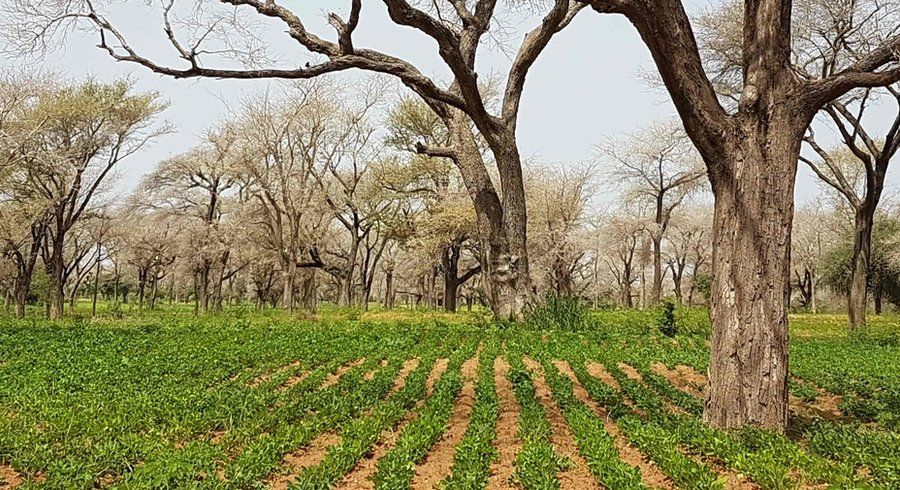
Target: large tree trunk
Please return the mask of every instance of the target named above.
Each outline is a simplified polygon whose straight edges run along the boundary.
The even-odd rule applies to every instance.
[[[852,258],[850,287],[848,297],[848,306],[849,326],[852,331],[866,326],[866,313],[868,301],[867,290],[871,252],[872,229],[874,220],[874,208],[870,208],[864,204],[857,212],[855,218],[854,241],[854,248]]]
[[[500,169],[503,196],[502,203],[487,171],[467,117],[459,111],[451,111],[452,115],[448,120],[453,146],[456,152],[456,162],[476,211],[476,222],[481,251],[480,261],[483,269],[485,292],[490,306],[495,316],[502,318],[520,318],[531,291],[526,242],[526,212],[521,167],[513,135],[506,135],[508,151],[494,154]]]
[[[301,286],[301,301],[302,307],[313,313],[317,312],[317,271],[313,267],[305,271]]]
[[[715,201],[713,232],[713,253],[710,313],[712,324],[711,357],[709,372],[709,391],[703,419],[714,427],[735,428],[749,425],[784,431],[788,421],[788,303],[790,292],[790,241],[793,211],[793,192],[801,132],[772,116],[765,123],[743,120],[728,140],[727,155],[732,159],[726,164],[710,165]]]

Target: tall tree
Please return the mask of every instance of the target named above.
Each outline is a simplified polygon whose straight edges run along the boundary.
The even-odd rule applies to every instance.
[[[231,252],[222,229],[222,219],[226,201],[233,199],[232,192],[237,183],[237,174],[234,169],[237,156],[235,128],[226,126],[218,131],[210,133],[202,145],[184,154],[178,155],[161,162],[155,170],[145,177],[134,200],[137,205],[173,215],[186,221],[184,229],[193,231],[196,235],[190,244],[190,258],[194,266],[192,272],[198,276],[195,297],[198,312],[206,313],[214,296],[213,291],[221,291],[221,281],[214,281],[214,272],[219,269],[218,279],[223,277]],[[214,307],[220,303],[213,301]]]
[[[478,52],[496,23],[497,0],[457,1],[430,4],[420,8],[405,0],[382,0],[393,23],[413,29],[437,45],[440,58],[452,75],[452,82],[444,88],[410,62],[380,51],[358,47],[353,36],[361,21],[362,0],[351,0],[347,17],[332,13],[327,18],[336,31],[337,41],[330,41],[309,31],[301,18],[292,10],[273,1],[249,0],[221,0],[222,8],[233,8],[235,20],[254,13],[257,17],[274,20],[286,27],[292,40],[320,58],[303,67],[227,68],[210,66],[206,61],[224,52],[233,62],[242,39],[222,42],[220,36],[177,31],[171,2],[161,9],[166,39],[179,54],[184,66],[173,66],[143,55],[93,2],[69,2],[57,5],[30,1],[13,3],[9,13],[16,35],[8,37],[24,50],[46,44],[46,37],[63,31],[82,20],[97,31],[100,47],[116,60],[138,64],[160,74],[174,77],[259,78],[281,78],[302,79],[354,68],[392,75],[420,96],[446,125],[452,136],[450,147],[420,146],[421,153],[449,158],[459,166],[478,214],[479,232],[489,258],[485,263],[493,309],[498,316],[519,317],[531,294],[526,237],[526,210],[521,161],[516,135],[520,104],[528,72],[556,33],[564,29],[587,4],[574,0],[555,0],[538,27],[527,33],[513,56],[497,112],[489,110],[475,66]],[[491,150],[499,172],[500,190],[495,189],[481,155],[473,151],[473,124]],[[227,28],[211,22],[207,32],[228,36]],[[216,9],[193,9],[191,26],[197,24],[196,14]]]
[[[37,167],[30,171],[31,184],[51,204],[45,246],[45,262],[51,281],[49,308],[49,317],[56,320],[63,315],[65,279],[65,246],[67,234],[90,207],[115,167],[124,159],[133,154],[167,130],[166,126],[155,124],[156,116],[165,108],[156,94],[133,94],[131,82],[121,81],[106,84],[90,81],[78,85],[63,86],[44,95],[35,106],[32,118],[42,121],[40,129],[26,143],[45,157],[29,162]]]
[[[803,136],[816,113],[826,104],[859,87],[887,86],[900,79],[900,39],[895,30],[897,22],[880,23],[885,29],[867,43],[855,43],[846,55],[829,59],[829,64],[796,64],[792,46],[793,0],[744,0],[740,18],[739,52],[725,61],[738,65],[731,80],[736,88],[735,104],[723,104],[716,89],[721,80],[706,72],[692,23],[681,0],[593,0],[590,5],[598,12],[625,15],[649,49],[662,80],[675,105],[687,133],[704,159],[714,195],[713,256],[710,307],[712,330],[709,388],[703,420],[716,427],[733,428],[751,425],[785,431],[788,423],[788,390],[787,318],[790,290],[790,240],[796,172]]]
[[[856,329],[865,326],[868,301],[868,274],[872,251],[872,232],[877,208],[881,200],[889,164],[900,149],[900,86],[887,86],[884,92],[896,102],[896,114],[884,137],[879,137],[864,122],[864,116],[879,92],[869,89],[864,90],[858,95],[845,100],[836,100],[826,105],[823,112],[827,115],[832,125],[838,129],[844,148],[826,150],[816,140],[815,132],[810,128],[804,140],[814,152],[814,158],[800,157],[819,178],[845,198],[854,212],[854,231],[853,262],[851,285],[848,296],[848,308],[849,328]]]
[[[602,154],[613,161],[614,168],[609,172],[613,182],[617,182],[625,188],[626,198],[646,200],[653,208],[653,226],[648,229],[652,245],[653,277],[649,302],[655,304],[660,302],[664,273],[662,255],[662,243],[669,226],[673,212],[689,196],[700,188],[705,172],[703,165],[681,126],[676,122],[654,123],[643,130],[633,133],[621,141],[607,143],[601,147]]]

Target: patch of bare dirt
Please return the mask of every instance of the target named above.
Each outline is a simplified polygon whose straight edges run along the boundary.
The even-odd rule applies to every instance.
[[[369,371],[364,375],[364,380],[369,381],[373,380],[378,371],[378,369],[374,369]],[[379,366],[382,368],[386,367],[388,365],[388,361],[387,359],[383,359],[379,362]]]
[[[302,371],[294,375],[293,375],[286,380],[279,386],[278,391],[285,391],[295,386],[301,382],[309,376],[310,372],[308,371]]]
[[[817,416],[829,420],[841,420],[844,416],[840,410],[839,406],[842,401],[842,397],[827,391],[810,382],[794,377],[793,380],[798,383],[811,388],[816,391],[817,395],[814,401],[811,403],[797,397],[790,396],[790,401],[791,409],[802,416]]]
[[[697,380],[690,373],[697,373],[689,368],[686,371],[687,366],[678,366],[674,369],[669,369],[666,365],[659,362],[656,362],[651,365],[651,369],[656,373],[666,378],[669,383],[679,390],[692,396],[699,398],[704,398],[703,388],[695,382]]]
[[[0,464],[0,490],[10,490],[18,487],[24,482],[22,477],[10,464]]]
[[[507,377],[510,369],[509,363],[501,357],[496,357],[494,364],[494,381],[499,403],[499,411],[494,444],[498,451],[498,457],[492,464],[490,468],[490,476],[487,486],[488,490],[503,490],[515,488],[512,482],[515,458],[522,444],[518,436],[518,429],[520,413],[520,408],[516,399],[512,384]]]
[[[596,362],[589,362],[586,367],[589,374],[594,377],[599,379],[611,387],[618,391],[621,391],[621,387],[618,382],[606,369],[604,365]]]
[[[479,355],[477,351],[474,357],[464,362],[461,368],[461,375],[463,379],[463,385],[457,398],[446,430],[441,438],[431,449],[422,463],[418,465],[411,483],[411,488],[420,489],[427,489],[438,488],[440,483],[450,475],[455,453],[455,448],[462,440],[469,425],[475,401],[475,384],[479,362]]]
[[[431,396],[433,392],[435,383],[441,378],[448,368],[449,359],[445,358],[441,358],[436,361],[426,381],[426,396]]]
[[[617,366],[628,378],[639,383],[643,383],[643,379],[639,372],[633,367],[625,363],[619,362]]]
[[[396,393],[403,389],[406,385],[408,376],[418,367],[420,362],[418,358],[413,358],[405,361],[393,383],[390,393]]]
[[[417,401],[416,410],[406,413],[402,420],[395,426],[382,431],[378,440],[368,456],[360,460],[352,471],[347,473],[335,487],[339,490],[374,490],[373,478],[377,470],[377,464],[380,459],[395,446],[400,434],[405,426],[419,416],[417,410],[424,405],[424,399]],[[426,389],[429,397],[433,390],[434,384],[447,371],[449,359],[438,359],[432,368],[426,381]],[[418,366],[419,361],[411,358],[400,372],[407,368],[409,372],[415,369],[411,364]],[[405,376],[401,384],[405,385]]]
[[[527,368],[532,371],[536,395],[545,410],[552,429],[551,443],[559,454],[571,460],[572,464],[558,475],[562,488],[582,489],[595,488],[601,488],[592,476],[585,460],[578,452],[574,437],[565,420],[564,416],[552,397],[552,393],[545,379],[542,366],[533,359],[527,357],[523,359]]]
[[[572,383],[575,397],[587,406],[603,421],[605,430],[613,437],[621,459],[630,465],[640,469],[643,483],[650,488],[658,488],[671,489],[675,488],[671,479],[667,476],[645,455],[628,443],[627,439],[621,433],[617,425],[610,419],[606,410],[591,398],[589,394],[577,379],[568,362],[557,360],[552,363],[562,374],[569,378]]]
[[[725,490],[758,490],[759,486],[755,483],[751,481],[744,475],[729,468],[721,461],[716,458],[693,455],[692,458],[698,462],[706,465],[712,469],[717,475],[724,478],[725,482]]]
[[[361,365],[365,362],[366,358],[361,358],[346,364],[338,368],[335,372],[330,374],[320,386],[320,389],[324,389],[337,384],[341,377],[353,368]]]
[[[258,376],[249,382],[248,386],[252,387],[256,387],[270,380],[273,376],[284,372],[290,369],[295,368],[300,366],[300,360],[295,360],[289,364],[282,366],[278,368],[273,371],[268,371]]]
[[[286,455],[283,459],[282,465],[288,472],[273,476],[269,481],[269,488],[272,490],[285,490],[295,481],[303,469],[314,466],[322,462],[326,455],[329,448],[342,442],[340,436],[330,432],[318,436],[306,446]]]

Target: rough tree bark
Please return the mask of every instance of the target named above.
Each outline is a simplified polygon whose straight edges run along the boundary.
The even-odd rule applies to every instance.
[[[713,240],[712,287],[710,301],[712,332],[709,388],[703,420],[716,427],[735,428],[750,425],[784,431],[788,421],[788,376],[787,319],[790,283],[790,240],[793,210],[792,196],[802,138],[814,115],[826,104],[859,86],[882,86],[900,79],[899,67],[900,35],[892,38],[835,75],[820,79],[802,79],[791,65],[791,0],[745,0],[742,45],[743,86],[736,113],[724,110],[702,64],[690,21],[680,0],[595,0],[591,6],[599,12],[625,14],[646,44],[689,136],[704,158],[715,197]]]

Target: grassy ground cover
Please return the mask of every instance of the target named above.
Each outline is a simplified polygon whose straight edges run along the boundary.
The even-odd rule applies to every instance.
[[[325,309],[316,317],[234,309],[223,314],[194,318],[186,307],[176,305],[142,315],[108,311],[94,320],[79,316],[60,323],[0,318],[0,488],[331,488],[571,488],[585,476],[605,488],[721,488],[900,487],[900,317],[876,316],[867,334],[847,337],[840,316],[802,315],[791,316],[792,428],[786,436],[753,430],[725,432],[708,428],[700,421],[708,351],[708,322],[702,310],[678,310],[676,337],[660,335],[656,311],[597,311],[583,315],[541,316],[523,326],[489,324],[481,311],[454,315],[418,310],[372,311]],[[500,438],[498,424],[503,406],[517,408]],[[512,389],[499,390],[495,368],[502,363],[508,366],[499,379]],[[516,455],[501,464],[500,453]]]

